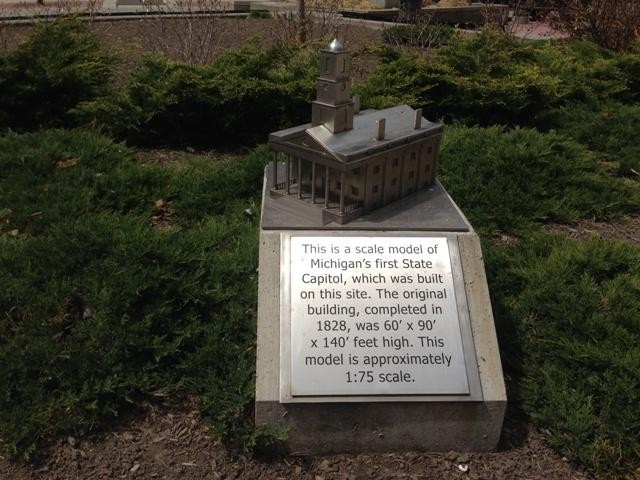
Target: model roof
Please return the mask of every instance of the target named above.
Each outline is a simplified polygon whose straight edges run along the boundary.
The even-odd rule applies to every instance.
[[[442,125],[430,122],[423,117],[420,128],[415,129],[415,110],[405,104],[381,110],[366,110],[354,116],[352,129],[337,133],[333,133],[323,125],[313,126],[307,124],[275,132],[270,135],[270,141],[277,143],[288,143],[301,136],[309,136],[318,143],[321,147],[338,160],[345,163],[363,156],[369,156],[384,150],[405,144],[417,138],[429,136],[443,130]],[[384,139],[377,141],[378,122],[381,118],[385,120],[385,130]]]

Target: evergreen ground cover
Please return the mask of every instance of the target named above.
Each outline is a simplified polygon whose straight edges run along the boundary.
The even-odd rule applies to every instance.
[[[555,112],[549,125],[557,131],[580,142],[594,152],[600,159],[609,163],[613,166],[619,175],[632,177],[640,177],[640,143],[636,140],[640,130],[640,107],[637,103],[627,104],[615,101],[610,101],[603,103],[576,105],[572,107],[566,107]]]
[[[257,204],[266,154],[262,149],[238,161],[206,165],[198,160],[178,167],[141,166],[135,162],[132,151],[94,132],[60,130],[21,135],[10,134],[0,139],[0,204],[12,206],[0,235],[0,365],[0,438],[3,448],[14,454],[31,455],[39,441],[52,434],[88,432],[114,418],[141,396],[155,392],[200,394],[204,409],[213,417],[221,435],[250,436],[250,430],[237,430],[246,425],[253,386],[257,247]],[[175,229],[161,230],[152,225],[151,218],[158,198],[174,204]]]
[[[313,48],[235,52],[206,67],[188,66],[157,57],[148,59],[116,89],[111,82],[113,60],[99,50],[80,47],[92,34],[74,22],[42,26],[25,46],[0,60],[0,113],[0,232],[0,445],[11,454],[29,457],[49,436],[98,430],[148,394],[195,395],[218,435],[250,447],[263,439],[251,426],[254,361],[259,197],[267,151],[262,147],[239,159],[216,163],[194,155],[175,165],[143,165],[122,141],[137,144],[189,144],[262,139],[267,131],[307,120],[316,69]],[[585,42],[531,44],[520,42],[489,30],[470,38],[454,33],[429,60],[383,47],[380,66],[359,89],[366,105],[379,107],[402,103],[425,108],[426,117],[451,121],[445,132],[439,177],[481,234],[505,367],[515,379],[516,402],[561,452],[605,477],[625,478],[640,469],[639,381],[640,361],[639,248],[598,239],[581,243],[544,233],[545,222],[570,222],[588,218],[609,219],[639,212],[638,140],[639,52],[615,54]],[[490,239],[503,231],[517,240],[511,245],[494,244]],[[38,130],[50,126],[71,127],[89,123],[90,129]],[[256,110],[272,122],[251,123]],[[48,38],[55,39],[58,49],[42,49]],[[153,222],[156,216],[166,217],[163,226]]]
[[[365,85],[360,85],[356,90],[362,95],[364,105],[381,108],[403,103],[422,108],[433,117],[453,122],[487,126],[495,124],[544,127],[554,109],[589,102],[616,100],[626,103],[636,102],[640,93],[639,85],[640,51],[623,54],[614,54],[588,42],[578,41],[558,45],[545,42],[529,43],[507,36],[496,30],[489,28],[474,36],[455,35],[431,57],[426,58],[418,55],[389,48],[382,48],[383,63],[374,71]]]
[[[500,232],[513,233],[530,229],[545,222],[567,223],[583,218],[611,218],[640,210],[640,191],[636,183],[613,177],[595,155],[580,144],[556,133],[543,134],[534,129],[507,129],[497,126],[487,128],[458,126],[446,128],[440,160],[440,179],[476,228],[487,236]]]
[[[531,418],[532,422],[547,431],[552,444],[567,456],[588,466],[601,478],[634,478],[640,462],[640,418],[636,410],[640,400],[640,381],[637,374],[640,361],[640,248],[596,238],[579,243],[562,237],[536,233],[513,245],[487,246],[485,251],[493,305],[500,333],[503,360],[518,379],[515,400]]]

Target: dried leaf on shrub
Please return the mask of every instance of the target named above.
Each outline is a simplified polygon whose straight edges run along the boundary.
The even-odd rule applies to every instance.
[[[65,169],[70,168],[78,164],[79,160],[80,159],[74,158],[71,159],[63,160],[56,162],[56,168],[61,169]]]

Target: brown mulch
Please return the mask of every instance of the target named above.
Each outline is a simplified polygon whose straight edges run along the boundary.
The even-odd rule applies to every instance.
[[[584,240],[593,235],[598,235],[606,239],[620,241],[636,245],[640,245],[640,215],[631,215],[616,221],[603,222],[592,220],[584,220],[571,225],[561,224],[549,224],[545,226],[548,231],[565,235],[576,240]]]
[[[503,441],[503,450],[496,453],[416,453],[361,455],[338,455],[323,457],[294,457],[260,460],[246,454],[231,452],[219,443],[211,440],[209,430],[193,404],[181,407],[167,403],[158,405],[146,404],[142,414],[129,423],[102,437],[79,439],[72,437],[61,439],[50,448],[47,457],[36,465],[28,465],[0,458],[0,478],[10,480],[116,479],[127,478],[156,479],[281,479],[292,480],[431,479],[571,479],[580,480],[593,478],[568,462],[546,445],[541,434],[529,430],[519,439],[518,427],[506,427]]]

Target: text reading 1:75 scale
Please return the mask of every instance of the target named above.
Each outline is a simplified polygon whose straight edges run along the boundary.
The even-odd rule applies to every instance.
[[[419,395],[448,394],[457,395],[469,393],[449,248],[445,237],[336,237],[292,236],[290,245],[291,393],[295,396],[352,395]]]

